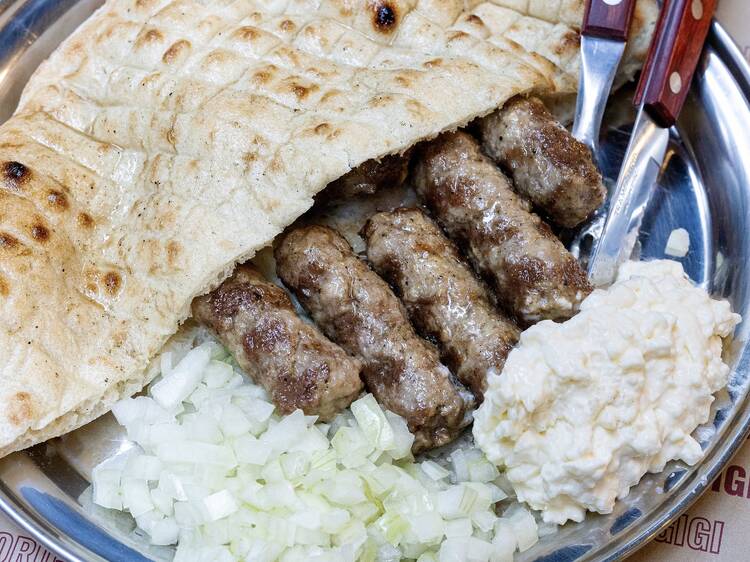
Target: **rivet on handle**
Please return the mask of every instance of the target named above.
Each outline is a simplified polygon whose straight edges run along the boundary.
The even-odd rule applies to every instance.
[[[679,94],[682,89],[682,80],[680,74],[677,72],[673,72],[670,76],[669,83],[671,92],[676,95]]]
[[[700,20],[703,16],[703,5],[702,0],[692,0],[691,11],[692,15],[695,20]]]
[[[660,127],[669,127],[674,124],[686,100],[691,82],[699,62],[705,41],[711,27],[712,19],[718,0],[667,0],[664,4],[655,34],[637,90],[635,101],[639,107],[642,103]]]

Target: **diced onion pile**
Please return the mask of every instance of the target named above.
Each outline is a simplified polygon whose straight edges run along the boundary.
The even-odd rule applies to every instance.
[[[371,395],[365,395],[328,426],[298,411],[284,417],[277,416],[265,391],[244,378],[224,349],[214,342],[206,342],[188,352],[174,367],[169,351],[161,357],[161,377],[150,386],[148,395],[119,401],[112,412],[138,446],[95,467],[93,482],[94,503],[107,508],[129,511],[153,545],[177,544],[175,561],[235,561],[394,561],[410,559],[422,562],[472,562],[512,560],[514,551],[527,549],[537,541],[537,524],[531,513],[513,503],[501,518],[496,515],[496,504],[507,497],[497,470],[474,448],[453,451],[450,461],[425,460],[416,463],[410,453],[413,438],[401,416],[382,410]]]

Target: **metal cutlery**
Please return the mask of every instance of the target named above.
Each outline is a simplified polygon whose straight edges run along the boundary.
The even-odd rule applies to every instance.
[[[587,0],[581,32],[581,62],[574,124],[572,132],[574,137],[588,146],[600,171],[604,169],[605,159],[600,150],[599,139],[602,120],[616,74],[626,48],[627,40],[636,2],[635,0]],[[575,257],[580,257],[586,241],[599,236],[604,225],[604,211],[600,210],[573,236],[570,248]]]
[[[597,160],[599,155],[599,135],[602,119],[617,71],[624,53],[636,0],[587,0],[581,34],[581,65],[573,135],[589,147]]]
[[[619,265],[630,257],[638,236],[642,220],[664,160],[669,138],[669,129],[674,125],[683,106],[711,24],[717,0],[667,0],[664,5],[635,96],[634,102],[639,109],[638,114],[616,186],[609,203],[609,210],[601,235],[594,245],[589,264],[589,278],[595,286],[606,285],[614,280]]]

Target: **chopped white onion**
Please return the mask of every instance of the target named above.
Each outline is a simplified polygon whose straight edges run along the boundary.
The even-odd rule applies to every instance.
[[[442,467],[437,463],[433,461],[427,460],[421,463],[420,466],[427,476],[434,480],[441,480],[448,477],[450,474],[450,472]]]
[[[252,435],[248,434],[237,437],[233,442],[233,448],[238,462],[248,464],[263,466],[267,461],[271,453],[271,447],[266,443],[262,443]]]
[[[211,351],[209,347],[204,345],[191,350],[169,373],[163,375],[162,379],[150,387],[150,394],[159,405],[166,409],[173,408],[189,396],[202,380],[205,369],[208,365],[211,357]]]
[[[225,489],[208,496],[203,499],[203,504],[209,521],[215,521],[228,516],[235,512],[239,507],[234,497],[228,490]]]
[[[93,502],[103,507],[119,510],[123,508],[123,504],[121,494],[121,486],[122,470],[115,468],[107,468],[106,465],[99,465],[93,469]]]
[[[473,535],[473,526],[470,518],[466,517],[462,518],[446,521],[445,537],[452,538],[467,537]]]
[[[150,532],[150,536],[152,544],[159,545],[167,545],[174,544],[177,542],[179,535],[179,527],[173,518],[164,518],[153,525]]]
[[[162,463],[159,458],[151,455],[140,454],[131,456],[126,463],[123,475],[131,478],[154,481],[159,479],[162,471]]]
[[[385,451],[394,447],[394,433],[392,427],[385,418],[385,414],[371,394],[369,394],[351,404],[351,410],[361,431],[373,448]]]
[[[147,481],[141,479],[127,478],[123,478],[121,494],[123,499],[123,507],[129,510],[135,518],[154,509]]]
[[[438,458],[415,463],[410,453],[414,439],[403,418],[381,408],[372,395],[363,396],[329,424],[316,424],[316,418],[298,410],[285,417],[277,416],[266,392],[240,376],[224,349],[209,340],[180,357],[165,354],[159,361],[162,376],[149,388],[149,395],[119,401],[112,411],[138,446],[94,468],[93,501],[104,508],[128,510],[154,545],[176,544],[175,562],[232,561],[238,560],[295,562],[397,562],[404,558],[425,562],[501,562],[511,560],[516,549],[527,550],[537,539],[536,520],[520,505],[507,510],[502,519],[495,514],[495,505],[506,498],[504,476],[474,447],[453,450],[448,464]]]
[[[208,389],[213,389],[222,388],[231,379],[234,374],[234,370],[232,366],[222,361],[212,360],[207,366],[204,372],[203,381]]]
[[[504,515],[508,518],[510,524],[517,541],[519,551],[523,552],[535,544],[538,540],[538,531],[536,521],[531,513],[519,505],[515,505],[510,507]]]

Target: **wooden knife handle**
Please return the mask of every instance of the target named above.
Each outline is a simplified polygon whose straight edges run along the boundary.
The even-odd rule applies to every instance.
[[[670,127],[675,123],[684,104],[711,25],[718,0],[665,0],[653,40],[643,69],[634,100],[636,105],[643,104],[650,114],[661,126]]]
[[[581,34],[623,41],[627,40],[636,0],[586,0],[585,14]]]

